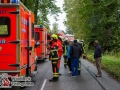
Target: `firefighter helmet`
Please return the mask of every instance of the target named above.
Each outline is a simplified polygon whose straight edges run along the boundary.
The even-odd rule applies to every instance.
[[[67,39],[69,38],[65,38],[65,41],[69,40]]]
[[[64,38],[62,37],[64,36],[59,36],[59,38],[61,38],[62,42]]]
[[[81,42],[84,42],[84,40],[81,40]]]
[[[56,34],[52,34],[51,38],[52,37],[54,39],[58,39],[58,36]]]
[[[78,44],[80,42],[78,38],[77,40]]]

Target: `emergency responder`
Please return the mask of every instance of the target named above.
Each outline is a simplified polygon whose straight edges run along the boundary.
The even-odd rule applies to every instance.
[[[55,34],[54,33],[51,37],[51,39],[50,46],[51,44],[50,51],[50,58],[52,65],[53,74],[53,78],[48,81],[53,82],[59,81],[58,80],[59,75],[58,70],[59,72],[58,68],[57,63],[58,65],[58,43],[57,45],[58,36]]]
[[[63,52],[62,43],[63,38],[60,34],[58,37],[57,44],[58,42],[58,58],[59,56],[58,63],[58,70],[60,67],[60,62],[62,55]],[[61,75],[60,72],[59,75]]]
[[[49,55],[50,55],[50,48],[51,44],[50,46],[51,40],[51,34],[48,34],[47,39],[47,47],[46,45],[47,51],[47,55]],[[50,56],[49,56],[49,60],[50,60]]]
[[[84,40],[81,40],[80,43],[82,45],[83,51],[82,57],[85,59],[86,58],[85,54],[86,52],[85,51],[85,47]]]
[[[81,59],[79,58],[78,71],[78,75],[80,75],[81,71]],[[82,45],[79,41],[79,39],[77,39],[77,43],[79,44],[81,48],[82,56],[84,55],[84,50]]]
[[[65,38],[65,40],[63,44],[63,52],[64,62],[64,66],[66,69],[67,63],[67,48],[68,42],[68,38]]]

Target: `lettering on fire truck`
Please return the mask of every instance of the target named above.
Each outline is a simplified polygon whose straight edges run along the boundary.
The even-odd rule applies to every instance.
[[[22,24],[28,26],[27,20],[23,17],[22,18]],[[22,32],[26,33],[26,29],[24,28],[22,28]]]
[[[0,14],[6,14],[6,10],[0,10]]]
[[[0,44],[6,44],[6,40],[5,39],[1,39],[0,42]]]
[[[27,26],[28,24],[27,25],[27,21],[23,16],[22,18],[22,24],[23,24]]]

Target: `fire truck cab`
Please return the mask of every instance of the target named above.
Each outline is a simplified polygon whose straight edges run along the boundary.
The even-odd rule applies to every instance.
[[[45,60],[47,57],[47,32],[46,28],[45,28],[41,25],[36,25],[34,26],[35,30],[34,28],[35,32],[35,39],[36,43],[40,43],[40,46],[36,48],[37,60]]]
[[[35,50],[34,29],[34,14],[30,11],[18,0],[0,0],[0,73],[8,73],[9,75],[20,76],[28,76],[35,70],[36,66],[36,61]]]

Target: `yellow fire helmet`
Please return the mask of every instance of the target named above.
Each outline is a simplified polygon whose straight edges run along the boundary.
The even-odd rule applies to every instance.
[[[58,36],[56,34],[52,34],[51,38],[58,39]]]

